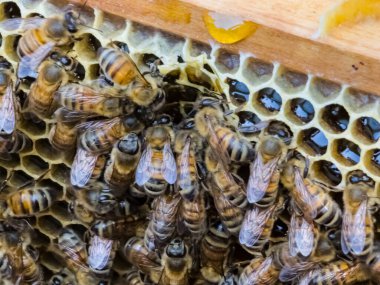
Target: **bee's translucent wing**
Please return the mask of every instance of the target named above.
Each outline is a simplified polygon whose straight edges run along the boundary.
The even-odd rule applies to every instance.
[[[355,214],[350,213],[346,212],[343,219],[342,232],[342,248],[343,252],[350,252],[354,254],[354,255],[358,255],[362,253],[364,249],[365,245],[366,233],[365,229],[366,225],[367,205],[367,200],[363,200],[357,210]]]
[[[170,141],[167,141],[164,146],[163,153],[163,157],[162,174],[165,180],[170,184],[174,184],[177,178],[177,170],[176,161],[170,145]]]
[[[86,151],[81,148],[77,148],[77,152],[72,165],[70,176],[71,184],[78,187],[84,187],[89,181],[91,177],[96,164],[97,158],[98,160],[98,155],[94,155]]]
[[[243,285],[254,284],[261,280],[262,284],[273,284],[277,281],[277,277],[276,274],[270,274],[270,266],[271,268],[273,261],[273,257],[269,256],[265,258],[265,259],[256,270],[249,274],[246,283]]]
[[[15,18],[7,19],[3,21],[0,22],[0,29],[6,30],[7,31],[22,32],[27,30],[39,28],[47,19],[38,17],[32,17],[30,18]]]
[[[88,251],[89,255],[88,256],[88,265],[92,268],[96,270],[103,270],[109,262],[112,251],[113,243],[113,241],[107,239],[101,238],[96,235],[92,237]]]
[[[37,71],[38,67],[41,63],[48,55],[52,49],[55,45],[56,44],[52,41],[49,42],[41,46],[33,53],[32,54],[23,56],[20,61],[17,74],[19,78],[23,78],[28,77],[37,78]]]
[[[291,256],[295,256],[299,253],[306,257],[310,255],[313,249],[314,239],[314,227],[312,223],[308,223],[304,218],[293,213],[291,217],[291,222],[289,232],[289,249]]]
[[[6,89],[4,94],[1,99],[2,99],[0,104],[0,131],[1,133],[10,134],[14,131],[16,123],[15,103],[14,99],[13,90],[12,84],[9,84]]]
[[[251,247],[255,244],[260,237],[268,220],[271,216],[273,212],[274,207],[272,206],[271,208],[264,210],[260,210],[257,206],[247,212],[243,221],[241,229],[239,235],[239,240],[241,244]]]
[[[144,151],[141,156],[140,160],[136,169],[135,178],[137,185],[141,186],[145,184],[151,177],[152,176],[151,165],[152,158],[153,152],[150,146],[148,144],[146,148]]]
[[[317,211],[318,210],[313,207],[312,208],[313,202],[313,198],[306,186],[304,180],[300,171],[297,167],[295,170],[295,189],[297,193],[295,197],[299,196],[300,199],[295,199],[297,205],[301,210],[306,218],[310,221],[314,219],[317,215]]]
[[[179,166],[179,173],[178,186],[182,189],[188,189],[191,185],[190,164],[190,159],[189,161],[190,155],[190,149],[191,141],[189,138],[186,142],[184,147],[180,156],[179,163],[178,168]],[[199,183],[197,179],[195,183]],[[197,170],[197,167],[195,167],[195,170]]]
[[[277,166],[277,163],[279,158],[275,158],[264,164],[262,157],[260,153],[258,153],[251,168],[250,175],[247,187],[247,198],[250,203],[255,203],[259,201],[264,197],[272,176]]]

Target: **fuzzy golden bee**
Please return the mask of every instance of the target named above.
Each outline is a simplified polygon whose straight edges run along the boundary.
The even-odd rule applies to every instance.
[[[73,186],[81,188],[87,186],[91,181],[93,182],[97,180],[100,176],[106,164],[106,157],[103,155],[97,155],[82,149],[82,148],[78,147],[71,169],[70,176],[70,181]]]
[[[56,120],[56,124],[52,128],[49,133],[49,138],[48,136],[49,141],[54,148],[58,150],[63,151],[71,150],[75,148],[78,134],[78,130],[75,126],[82,120],[79,118],[75,118],[71,117],[71,112],[65,108],[60,108],[54,112],[54,116]]]
[[[36,78],[37,74],[36,70],[40,64],[48,55],[54,47],[60,47],[68,44],[73,41],[73,33],[77,32],[77,26],[81,24],[79,20],[79,14],[73,6],[67,6],[63,15],[64,16],[56,16],[49,18],[32,17],[30,18],[12,18],[0,22],[0,28],[9,31],[15,31],[22,34],[17,47],[17,53],[21,60],[18,69],[18,77],[20,78],[31,77]]]
[[[163,271],[162,276],[158,284],[163,285],[177,284],[180,285],[189,285],[189,273],[191,269],[192,265],[192,258],[189,253],[189,251],[183,240],[176,238],[171,241],[167,246],[164,251],[161,262],[162,262]]]
[[[295,204],[310,224],[313,220],[318,224],[330,227],[338,226],[341,222],[342,218],[342,212],[339,206],[324,189],[322,185],[318,184],[309,178],[304,178],[303,174],[306,170],[306,159],[298,154],[288,161],[283,171],[281,179],[282,184],[290,191],[291,196],[294,200]]]
[[[151,196],[157,196],[163,193],[167,188],[168,184],[174,184],[177,178],[177,167],[175,158],[171,148],[171,143],[174,139],[174,131],[167,125],[157,125],[147,129],[145,136],[146,146],[142,154],[136,170],[136,174],[135,176],[136,182],[139,186],[143,186],[147,194]]]
[[[33,187],[29,187],[11,193],[7,196],[6,203],[6,208],[4,209],[3,216],[5,217],[9,216],[14,217],[25,217],[32,216],[49,208],[53,203],[59,199],[61,195],[61,191],[58,189],[50,187],[41,187],[35,186]]]
[[[87,118],[91,116],[102,116],[110,118],[133,113],[134,107],[132,103],[128,99],[119,97],[119,96],[116,90],[110,87],[106,88],[100,88],[96,86],[92,87],[76,83],[72,83],[61,86],[55,94],[56,96],[56,100],[64,107],[71,111],[70,116],[74,116],[78,117]]]
[[[63,68],[55,62],[48,60],[46,60],[39,66],[38,71],[38,75],[36,81],[31,85],[29,94],[27,100],[27,106],[26,111],[31,112],[39,117],[46,118],[50,117],[54,110],[54,104],[53,106],[54,99],[54,95],[58,88],[68,80],[67,74]]]
[[[239,241],[242,246],[249,252],[253,255],[256,256],[256,255],[261,256],[265,244],[269,241],[274,223],[278,215],[283,209],[281,203],[277,203],[267,208],[260,208],[256,206],[246,212],[240,231],[239,236]]]
[[[112,148],[116,141],[125,135],[130,132],[138,132],[142,130],[143,126],[136,118],[135,116],[129,115],[125,115],[125,116],[109,119],[97,121],[92,121],[81,124],[76,127],[84,130],[81,134],[79,138],[79,145],[86,151],[92,153],[97,154],[108,151]]]
[[[104,175],[104,179],[111,187],[116,189],[125,188],[133,182],[134,178],[135,171],[141,155],[141,144],[138,136],[134,133],[129,133],[129,134],[121,138],[114,146],[111,152],[110,158],[105,169]]]
[[[193,130],[181,130],[177,132],[175,140],[174,149],[177,154],[177,158],[178,174],[177,184],[179,191],[183,198],[187,200],[191,200],[198,195],[199,189],[199,179],[197,167],[197,161],[200,160],[198,153],[202,148],[202,141],[199,135]]]
[[[148,82],[144,76],[140,72],[136,65],[129,55],[129,54],[117,48],[100,48],[98,51],[98,58],[100,66],[107,79],[112,82],[121,87],[126,88],[126,94],[128,98],[138,105],[143,106],[148,106],[163,92],[154,81]]]
[[[11,156],[11,154],[18,153],[22,152],[23,150],[27,149],[32,146],[32,142],[30,138],[29,138],[23,133],[17,130],[16,130],[9,136],[4,138],[0,136],[0,155],[3,159],[10,160]]]
[[[211,150],[211,148],[207,148],[205,156],[205,163],[206,167],[212,178],[210,182],[213,186],[211,188],[215,187],[219,189],[227,202],[241,209],[245,208],[247,204],[246,194],[244,190],[244,183],[238,175],[233,176],[229,170],[225,168],[223,164]]]
[[[343,215],[341,238],[341,244],[343,253],[347,255],[349,253],[357,257],[366,256],[372,252],[374,240],[374,228],[372,216],[368,208],[369,197],[374,191],[374,182],[371,178],[368,182],[363,182],[353,183],[348,180],[347,187],[343,193],[344,210]]]
[[[223,224],[219,221],[214,221],[210,226],[207,232],[203,238],[200,245],[201,263],[202,266],[201,271],[202,276],[208,281],[214,283],[219,282],[222,278],[224,274],[225,270],[227,266],[227,258],[230,252],[230,248],[231,240],[229,234]]]
[[[258,146],[256,157],[251,167],[250,175],[247,186],[247,199],[249,203],[254,203],[261,207],[267,207],[273,205],[277,197],[280,179],[280,172],[279,165],[284,159],[287,152],[286,145],[279,139],[272,136],[268,136],[261,139]]]
[[[206,219],[207,217],[205,199],[203,191],[195,196],[193,200],[189,200],[185,199],[182,200],[182,204],[180,210],[180,215],[183,219],[183,223],[188,230],[191,234],[194,239],[199,239],[204,233],[206,229],[207,223]]]
[[[177,222],[177,217],[180,207],[182,199],[179,193],[171,194],[173,193],[166,193],[168,194],[163,194],[155,199],[153,202],[152,216],[146,231],[145,238],[145,245],[151,244],[147,248],[152,251],[156,248],[159,248],[163,246],[168,242],[169,242],[176,230]]]
[[[273,260],[273,256],[269,255],[271,256],[265,257],[267,258],[260,257],[252,259],[249,265],[245,267],[240,275],[238,285],[262,284],[263,285],[273,285],[278,282],[279,272],[278,268],[274,265]]]
[[[242,137],[236,132],[225,126],[224,127],[225,121],[222,110],[216,106],[202,108],[195,116],[195,120],[196,128],[201,136],[207,140],[211,148],[220,159],[226,167],[228,166],[230,161],[239,162],[247,162],[252,160],[254,155],[254,151],[252,146],[249,141]]]

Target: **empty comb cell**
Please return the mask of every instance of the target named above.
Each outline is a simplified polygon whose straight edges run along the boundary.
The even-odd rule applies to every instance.
[[[242,82],[229,78],[228,77],[225,81],[229,86],[229,94],[231,102],[236,106],[244,105],[249,99],[249,96],[250,92],[246,84]]]
[[[312,128],[301,131],[298,138],[298,142],[301,147],[307,154],[315,156],[316,155],[322,155],[326,153],[328,144],[329,143],[327,138],[324,133],[320,130],[314,127],[312,127]]]
[[[332,104],[325,107],[321,110],[321,123],[328,131],[336,133],[344,132],[347,128],[349,123],[350,117],[348,113],[344,107],[340,105],[336,104]]]

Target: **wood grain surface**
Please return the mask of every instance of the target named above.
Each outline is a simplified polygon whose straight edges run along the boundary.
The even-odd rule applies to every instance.
[[[208,43],[213,40],[209,35],[203,23],[202,16],[210,10],[228,15],[238,15],[243,18],[260,24],[256,32],[247,38],[235,44],[219,46],[234,52],[244,52],[251,53],[258,58],[268,61],[277,61],[291,69],[320,76],[340,83],[347,84],[364,91],[380,94],[379,76],[380,72],[380,22],[375,21],[344,25],[335,29],[327,36],[313,40],[312,36],[318,31],[320,16],[338,0],[270,0],[262,1],[240,0],[148,0],[144,1],[126,0],[87,0],[88,5],[142,24],[151,26],[185,37]],[[70,2],[83,3],[83,0],[72,0]]]

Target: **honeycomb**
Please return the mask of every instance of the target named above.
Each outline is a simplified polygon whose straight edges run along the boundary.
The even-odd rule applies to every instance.
[[[96,58],[97,49],[112,42],[125,44],[131,56],[137,64],[141,71],[147,70],[146,60],[157,57],[161,59],[160,71],[166,78],[182,84],[200,89],[207,88],[225,92],[230,108],[236,112],[235,118],[240,126],[250,126],[261,121],[272,120],[280,121],[288,126],[293,135],[289,148],[295,148],[310,159],[310,166],[312,177],[334,187],[337,192],[343,191],[347,175],[352,171],[360,169],[369,175],[376,183],[376,196],[380,197],[380,97],[354,89],[349,86],[337,84],[332,80],[291,70],[275,62],[266,62],[246,53],[231,53],[215,44],[206,45],[189,39],[185,39],[86,7],[82,7],[83,11],[82,17],[86,19],[88,27],[81,27],[78,38],[74,43],[70,55],[75,57],[84,66],[84,85],[99,77],[99,65]],[[82,234],[86,231],[93,219],[90,213],[69,211],[69,175],[74,153],[57,151],[49,144],[48,135],[55,123],[54,119],[32,119],[25,114],[18,123],[17,128],[31,139],[32,144],[22,151],[6,159],[0,158],[0,181],[6,180],[8,188],[24,186],[28,181],[43,178],[37,183],[54,185],[62,191],[61,199],[48,210],[40,213],[28,220],[35,230],[31,243],[41,251],[40,259],[47,278],[62,270],[62,262],[54,252],[54,243],[61,228],[69,227]],[[46,17],[59,13],[65,4],[60,1],[43,1],[21,0],[15,2],[0,0],[0,20],[39,15]],[[6,58],[16,70],[19,59],[14,50],[20,35],[0,30],[0,55]],[[16,96],[23,102],[30,87],[30,82],[23,82]],[[121,275],[127,270],[122,259],[117,255],[114,264],[114,270]],[[258,135],[245,134],[250,141],[258,142]],[[1,195],[7,194],[6,189]]]

